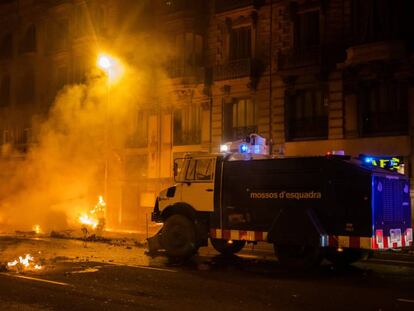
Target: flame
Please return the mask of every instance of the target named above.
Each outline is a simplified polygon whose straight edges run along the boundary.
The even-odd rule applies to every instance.
[[[90,217],[86,214],[84,214],[78,218],[81,224],[85,225],[90,226],[94,229],[97,227],[98,223],[98,221],[97,220]]]
[[[19,259],[7,263],[8,268],[16,268],[18,271],[23,270],[41,270],[42,266],[38,264],[34,263],[34,257],[27,253],[25,257],[19,256]]]
[[[98,202],[94,207],[94,208],[85,213],[82,214],[79,218],[79,222],[83,225],[91,227],[94,229],[98,228],[97,227],[104,218],[106,205],[102,195],[100,195],[98,201]]]
[[[32,229],[33,229],[33,230],[36,234],[40,234],[42,231],[40,225],[36,224],[37,225],[34,225]]]

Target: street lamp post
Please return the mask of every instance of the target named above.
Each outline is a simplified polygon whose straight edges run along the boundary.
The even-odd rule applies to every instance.
[[[109,145],[108,132],[108,120],[109,122],[108,111],[110,105],[111,85],[119,80],[124,74],[125,68],[121,62],[117,59],[110,56],[106,54],[99,54],[97,62],[97,66],[105,72],[107,76],[106,94],[105,113],[105,135],[104,139],[105,157],[104,185],[104,197],[107,201],[108,187],[108,167],[109,163],[108,154]],[[122,204],[119,204],[118,219],[118,224],[122,224]]]
[[[104,168],[104,198],[107,203],[108,185],[108,168],[109,164],[108,153],[109,146],[108,139],[108,108],[110,104],[110,92],[111,84],[113,77],[112,73],[115,63],[114,59],[106,55],[102,54],[98,57],[98,61],[97,63],[100,68],[106,73],[107,77],[106,89],[105,114],[104,118],[105,122],[104,137],[105,161]],[[119,209],[118,221],[120,225],[122,221],[122,208],[121,205]]]

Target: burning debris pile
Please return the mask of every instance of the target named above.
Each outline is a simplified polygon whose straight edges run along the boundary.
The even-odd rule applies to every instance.
[[[97,236],[101,235],[104,229],[105,225],[105,214],[106,204],[102,196],[99,196],[98,203],[94,207],[94,208],[83,214],[79,217],[79,221],[82,225],[82,229],[81,229],[85,236],[88,236],[89,233],[93,233]]]
[[[34,233],[37,234],[37,235],[42,233],[42,229],[41,229],[40,225],[36,224],[37,225],[34,225],[32,229],[33,229]]]
[[[19,258],[11,262],[7,262],[7,269],[10,271],[14,271],[20,273],[30,271],[34,271],[41,270],[42,266],[40,265],[39,261],[35,260],[34,257],[27,253],[25,257],[19,256]]]

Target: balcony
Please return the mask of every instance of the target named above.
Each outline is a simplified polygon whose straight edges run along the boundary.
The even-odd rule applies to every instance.
[[[174,133],[173,142],[174,146],[191,145],[201,144],[201,132],[198,130],[185,132],[177,130],[175,130]]]
[[[367,63],[372,61],[389,60],[405,57],[407,51],[405,43],[402,41],[384,41],[382,42],[377,42],[364,44],[351,47],[346,50],[347,56],[345,63],[346,65],[350,65],[363,63]]]
[[[245,7],[250,6],[258,7],[263,1],[261,0],[216,0],[215,3],[215,14],[220,13]]]
[[[181,79],[181,83],[194,83],[196,84],[204,82],[205,75],[205,71],[204,67],[199,66],[183,65],[179,65],[173,62],[171,64],[167,65],[166,70],[169,78],[174,79]]]
[[[225,132],[223,136],[224,141],[235,141],[237,140],[246,138],[248,136],[253,133],[257,133],[258,129],[256,125],[252,125],[250,126],[238,127],[234,127]]]
[[[392,112],[391,111],[385,112],[381,112],[361,113],[361,119],[362,123],[361,130],[363,136],[375,136],[398,135],[408,135],[408,119],[407,115],[404,111]]]
[[[287,137],[288,141],[302,140],[313,139],[326,139],[328,135],[328,116],[320,116],[320,117],[293,119],[290,120],[287,125],[288,126]]]
[[[213,70],[213,78],[215,81],[235,79],[245,77],[254,77],[258,75],[258,62],[250,58],[246,59],[231,61],[224,64],[216,65]]]
[[[279,71],[294,69],[313,66],[320,66],[322,57],[322,52],[320,46],[316,47],[310,48],[306,50],[298,50],[294,49],[287,52],[282,52],[277,55],[277,66]]]

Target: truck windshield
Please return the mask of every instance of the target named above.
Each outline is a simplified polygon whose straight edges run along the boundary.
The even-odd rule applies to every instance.
[[[209,182],[213,180],[214,174],[214,158],[203,157],[203,158],[177,159],[175,161],[175,182],[193,182],[195,181],[200,182]]]

